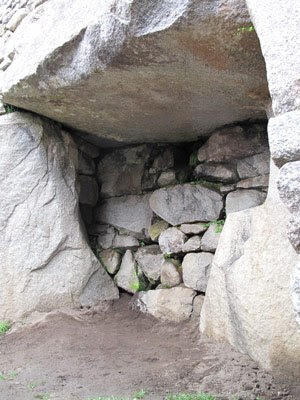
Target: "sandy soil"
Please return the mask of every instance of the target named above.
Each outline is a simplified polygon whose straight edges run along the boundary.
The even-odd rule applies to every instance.
[[[205,391],[216,395],[219,399],[250,400],[258,398],[266,400],[273,399],[300,400],[300,387],[288,387],[275,381],[269,374],[259,369],[257,365],[246,356],[235,351],[230,346],[213,343],[199,337],[197,324],[191,321],[184,324],[166,324],[132,310],[129,303],[129,297],[124,295],[120,301],[112,305],[107,311],[95,310],[83,311],[68,315],[61,313],[47,316],[44,320],[36,324],[0,337],[0,375],[0,400],[32,400],[36,399],[83,400],[98,396],[129,396],[143,388],[149,393],[144,399],[162,399],[169,393]]]

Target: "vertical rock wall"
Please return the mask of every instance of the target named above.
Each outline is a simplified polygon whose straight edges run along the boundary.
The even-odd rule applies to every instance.
[[[247,353],[275,374],[296,381],[300,379],[300,332],[299,328],[300,298],[300,258],[299,254],[300,230],[300,133],[299,129],[300,89],[299,79],[300,61],[300,36],[299,31],[300,13],[299,4],[293,0],[247,0],[250,13],[260,40],[263,54],[265,58],[274,116],[270,120],[268,129],[271,155],[274,163],[268,199],[265,204],[250,211],[244,211],[231,215],[226,222],[213,265],[202,314],[200,326],[202,332],[214,338],[227,340],[242,351]]]
[[[0,320],[6,319],[14,321],[23,317],[34,311],[48,311],[66,306],[89,306],[97,304],[102,300],[118,299],[118,290],[87,244],[80,223],[76,185],[76,177],[77,149],[67,132],[62,132],[56,125],[25,113],[13,113],[0,117],[0,272]]]

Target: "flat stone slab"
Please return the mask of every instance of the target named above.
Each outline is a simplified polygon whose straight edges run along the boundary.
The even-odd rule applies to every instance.
[[[223,207],[222,196],[214,190],[207,189],[199,184],[184,184],[182,185],[177,185],[173,187],[165,188],[154,191],[150,198],[150,207],[155,213],[172,225],[176,225],[201,221],[211,221],[219,218],[221,211]]]

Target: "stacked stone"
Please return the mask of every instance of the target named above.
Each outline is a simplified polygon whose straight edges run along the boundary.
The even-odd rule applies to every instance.
[[[98,160],[99,153],[88,154],[84,147],[79,148],[82,152],[79,168],[81,186],[80,201],[85,208],[89,207],[90,217],[85,216],[90,234],[99,260],[113,278],[118,287],[135,295],[135,303],[141,309],[161,318],[180,320],[190,317],[194,304],[203,302],[196,298],[205,294],[212,262],[223,226],[226,206],[226,212],[238,211],[261,204],[265,200],[269,169],[269,155],[265,129],[265,125],[253,125],[246,128],[234,127],[215,132],[206,143],[199,148],[197,164],[189,162],[191,150],[184,151],[175,146],[161,145],[137,145],[109,151],[98,161],[97,177],[100,189],[98,201],[94,159]],[[177,302],[176,313],[173,304],[174,296],[181,300]]]

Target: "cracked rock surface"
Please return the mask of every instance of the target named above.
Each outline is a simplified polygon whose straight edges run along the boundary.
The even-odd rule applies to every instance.
[[[118,290],[87,244],[79,222],[78,201],[75,166],[76,148],[69,135],[57,128],[54,124],[23,113],[14,113],[0,117],[0,255],[1,263],[0,286],[0,319],[16,320],[34,311],[47,311],[66,306],[92,306],[103,300],[118,299]]]

